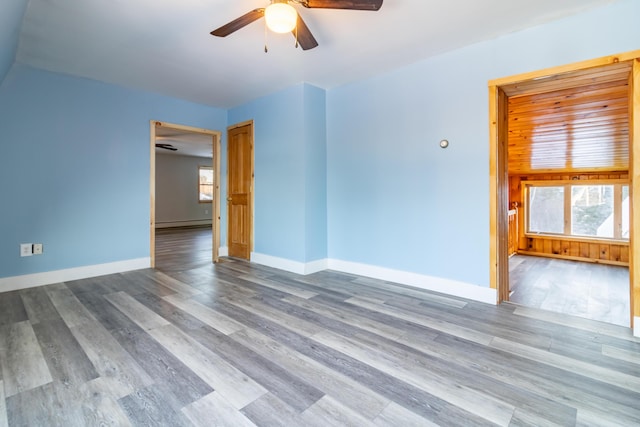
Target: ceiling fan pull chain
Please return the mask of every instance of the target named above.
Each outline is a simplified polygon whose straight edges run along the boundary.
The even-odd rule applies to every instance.
[[[267,53],[268,53],[267,41],[268,37],[268,33],[266,21],[265,19],[265,41],[264,52]]]
[[[295,30],[295,48],[297,48],[299,47],[298,38],[298,25],[296,25]]]

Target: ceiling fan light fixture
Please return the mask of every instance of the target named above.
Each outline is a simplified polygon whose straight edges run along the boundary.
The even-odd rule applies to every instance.
[[[272,31],[278,33],[287,33],[293,31],[296,26],[298,14],[294,7],[290,5],[286,2],[275,2],[266,7],[264,14],[267,27]]]

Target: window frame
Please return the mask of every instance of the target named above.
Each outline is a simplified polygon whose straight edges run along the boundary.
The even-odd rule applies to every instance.
[[[197,185],[198,203],[212,203],[213,201],[215,186],[215,178],[214,171],[212,166],[202,165],[198,165],[197,181]],[[206,170],[211,171],[212,176],[212,180],[211,184],[203,184],[200,182],[201,172],[202,170]],[[201,185],[211,185],[211,192],[212,198],[209,200],[203,200],[201,197],[203,193],[201,191]]]
[[[588,241],[629,243],[629,238],[622,237],[622,231],[621,227],[622,219],[622,190],[624,186],[630,187],[630,183],[628,179],[588,180],[577,180],[540,180],[522,181],[522,196],[524,215],[524,236],[530,238],[548,237],[552,238],[570,240]],[[614,229],[614,237],[602,237],[571,234],[572,226],[571,198],[573,186],[590,186],[603,185],[614,185],[613,201]],[[564,187],[564,233],[534,232],[529,231],[530,220],[529,191],[530,187]]]

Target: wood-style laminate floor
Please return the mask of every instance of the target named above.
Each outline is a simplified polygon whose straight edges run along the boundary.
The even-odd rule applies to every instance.
[[[514,255],[510,260],[510,276],[511,302],[535,308],[572,315],[628,327],[630,319],[630,283],[628,267],[617,266],[523,255]]]
[[[640,424],[640,342],[626,328],[509,304],[496,307],[357,276],[328,271],[305,277],[227,258],[217,265],[136,271],[0,294],[0,425],[19,426],[323,426],[356,426],[607,425],[630,426]]]
[[[185,270],[210,265],[212,261],[212,230],[210,226],[200,226],[198,227],[188,227],[156,229],[155,263],[157,268],[163,271]]]

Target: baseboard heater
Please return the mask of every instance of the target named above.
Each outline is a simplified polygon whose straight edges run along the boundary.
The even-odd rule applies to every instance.
[[[156,229],[165,228],[189,227],[192,226],[211,226],[212,222],[211,218],[206,220],[188,220],[174,221],[160,222],[156,222],[155,227]]]

